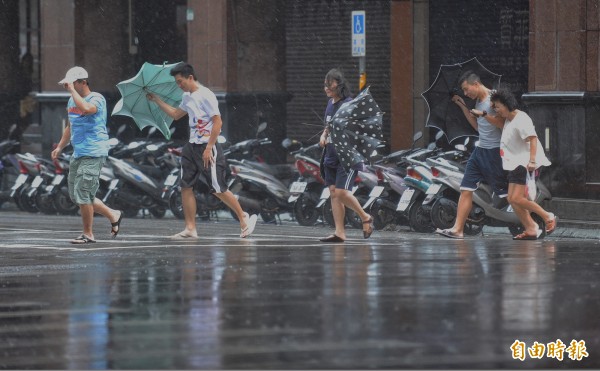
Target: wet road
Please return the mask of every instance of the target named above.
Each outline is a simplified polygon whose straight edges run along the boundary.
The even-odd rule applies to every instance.
[[[163,237],[181,230],[182,220],[125,219],[118,240],[108,240],[110,227],[102,217],[95,220],[96,245],[73,246],[67,242],[80,232],[79,217],[49,217],[16,212],[0,212],[0,367],[14,369],[221,369],[511,368],[600,367],[600,244],[597,240],[551,239],[513,242],[508,235],[495,235],[461,241],[410,232],[375,232],[371,240],[362,240],[360,231],[349,231],[350,240],[343,244],[321,244],[316,239],[331,231],[323,227],[306,228],[293,225],[259,225],[253,238],[240,241],[238,225],[229,220],[199,224],[202,238],[196,241],[173,241]],[[539,352],[534,343],[557,345],[564,343],[564,353]],[[523,361],[516,359],[522,349],[526,353]],[[562,361],[551,357],[563,354]]]

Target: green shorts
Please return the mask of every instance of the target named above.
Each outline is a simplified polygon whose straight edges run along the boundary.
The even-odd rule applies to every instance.
[[[70,198],[74,203],[79,205],[84,204],[92,204],[95,198],[95,195],[99,187],[99,179],[102,168],[107,157],[89,157],[85,156],[78,158],[71,158],[69,169],[68,182],[68,186]]]

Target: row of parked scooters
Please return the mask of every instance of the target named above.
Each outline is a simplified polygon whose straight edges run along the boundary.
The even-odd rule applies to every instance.
[[[414,134],[412,148],[395,152],[383,157],[358,173],[356,185],[352,191],[362,205],[374,218],[374,227],[379,230],[391,225],[406,225],[416,232],[433,232],[436,228],[445,229],[453,225],[456,215],[461,182],[467,160],[470,154],[469,138],[451,150],[443,149],[436,145],[444,135],[440,132],[432,144],[418,149],[414,144],[423,137],[421,132]],[[262,157],[263,149],[277,145],[267,138],[255,138],[230,145],[224,142],[225,152],[229,166],[228,185],[246,211],[260,215],[265,223],[278,223],[282,214],[288,214],[302,226],[311,226],[321,223],[334,225],[329,192],[319,171],[321,149],[318,145],[304,146],[299,142],[287,139],[281,144],[295,160],[293,164],[267,164]],[[126,218],[149,214],[161,219],[169,209],[176,217],[183,218],[179,179],[181,150],[172,142],[138,141],[125,144],[113,138],[110,153],[101,175],[98,197],[111,207],[125,211]],[[13,200],[21,210],[51,214],[75,214],[79,208],[71,202],[68,194],[67,179],[69,154],[65,153],[53,161],[30,154],[13,153],[18,143],[12,139],[0,143],[2,186],[0,194],[0,203]],[[483,226],[506,226],[514,236],[523,231],[517,217],[505,199],[498,198],[487,184],[481,184],[473,198],[474,204],[465,227],[465,234],[476,235],[482,231]],[[204,185],[198,184],[196,194],[198,215],[204,218],[218,218],[219,211],[228,209],[219,199],[208,193]],[[351,210],[346,211],[346,221],[349,226],[359,229],[363,227],[360,218]],[[549,190],[538,180],[537,203],[551,199]],[[533,215],[536,221],[544,231],[544,220]],[[267,125],[261,124],[257,133],[263,132]]]

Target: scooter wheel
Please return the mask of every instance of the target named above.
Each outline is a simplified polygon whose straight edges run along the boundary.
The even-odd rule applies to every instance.
[[[374,228],[377,230],[381,230],[389,224],[395,223],[396,217],[396,211],[385,207],[376,201],[371,206],[369,212],[371,216],[372,214]]]
[[[52,197],[48,193],[43,194],[38,190],[35,194],[34,201],[35,199],[35,204],[39,210],[41,212],[48,215],[56,215],[57,211],[53,203]]]
[[[177,190],[176,190],[170,195],[169,200],[169,208],[176,218],[180,219],[184,219],[184,215],[182,203],[181,192]]]
[[[300,196],[296,201],[294,205],[294,215],[299,225],[306,226],[311,226],[315,225],[320,215],[320,213],[316,206],[319,199],[318,195],[312,195],[308,192],[303,192]]]
[[[446,229],[451,228],[454,224],[456,218],[457,210],[457,202],[449,198],[441,197],[432,205],[431,212],[431,220],[436,228],[442,229]]]
[[[19,199],[19,203],[24,211],[26,211],[32,213],[36,213],[39,211],[35,203],[35,201],[34,197],[29,197],[28,192],[29,194],[29,187],[25,188],[25,187],[20,190],[18,195]]]
[[[54,207],[55,207],[59,214],[64,215],[72,215],[76,214],[80,207],[77,204],[73,203],[69,195],[67,187],[62,187],[58,189],[54,195],[53,200]]]
[[[260,215],[265,223],[275,223],[277,214],[278,214],[279,208],[276,201],[270,198],[265,198],[261,203],[261,208]]]
[[[161,206],[156,206],[158,207],[150,208],[149,210],[150,214],[152,214],[154,218],[161,219],[165,216],[166,212],[166,208]]]
[[[435,227],[432,223],[431,214],[431,209],[432,209],[430,205],[423,205],[422,202],[424,200],[424,196],[412,205],[409,210],[409,224],[412,229],[417,232],[422,233],[431,233],[435,231]]]
[[[335,223],[334,221],[331,203],[331,202],[330,198],[323,204],[322,208],[323,222],[324,220],[325,224],[331,227],[335,227]]]

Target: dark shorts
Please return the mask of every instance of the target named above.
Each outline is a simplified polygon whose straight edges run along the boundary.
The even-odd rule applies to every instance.
[[[210,167],[206,168],[203,163],[202,154],[206,148],[206,144],[202,144],[186,143],[182,150],[181,167],[181,186],[185,188],[190,188],[194,186],[199,179],[209,187],[211,193],[222,193],[228,190],[226,182],[226,173],[227,163],[220,144],[216,143],[213,148],[213,156],[215,160]]]
[[[508,191],[507,173],[503,168],[499,148],[488,149],[476,147],[469,159],[467,165],[463,179],[461,183],[461,190],[466,190],[475,191],[478,187],[478,183],[483,181],[491,186],[497,196],[503,197],[507,195]]]
[[[343,189],[350,190],[354,187],[357,171],[353,169],[348,172],[346,172],[343,166],[339,165],[336,167],[330,167],[325,165],[323,166],[324,172],[324,179],[327,186],[334,185],[336,189]]]
[[[527,169],[523,166],[519,166],[513,170],[508,172],[508,182],[514,184],[522,185],[526,185]],[[535,173],[536,179],[539,175],[539,170],[536,170]]]

